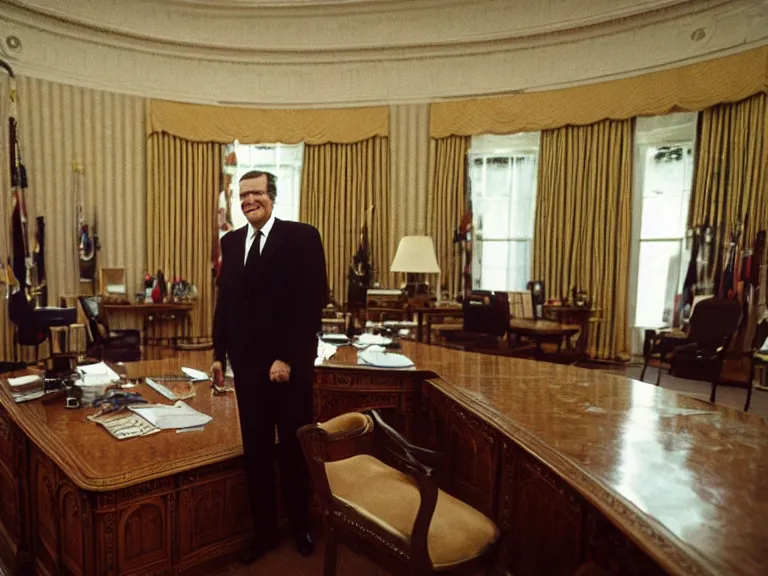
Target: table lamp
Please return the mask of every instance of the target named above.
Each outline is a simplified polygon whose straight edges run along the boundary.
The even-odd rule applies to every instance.
[[[423,279],[423,274],[435,273],[439,275],[441,271],[437,261],[433,239],[429,236],[406,236],[401,239],[390,269],[393,272],[406,272],[406,279],[405,288],[409,298],[428,299],[429,295],[429,284]],[[440,280],[438,275],[437,297],[440,301]]]

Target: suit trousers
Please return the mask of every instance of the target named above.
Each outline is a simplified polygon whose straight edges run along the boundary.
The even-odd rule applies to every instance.
[[[256,538],[271,538],[276,536],[278,514],[274,473],[275,437],[275,426],[278,434],[277,451],[281,489],[285,510],[295,532],[309,530],[308,499],[308,471],[297,435],[298,428],[312,422],[312,370],[296,371],[292,368],[291,382],[270,382],[267,371],[259,371],[253,376],[235,374],[235,385],[244,453],[246,476]]]

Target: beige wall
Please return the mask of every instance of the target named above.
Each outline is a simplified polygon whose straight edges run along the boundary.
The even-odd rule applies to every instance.
[[[75,161],[83,164],[85,169],[85,215],[90,224],[96,218],[101,248],[98,256],[100,266],[126,268],[128,288],[133,293],[138,288],[145,266],[146,177],[145,168],[144,99],[23,77],[18,77],[19,131],[23,156],[28,172],[29,187],[27,197],[30,218],[43,214],[46,224],[46,264],[49,287],[49,304],[58,305],[58,295],[77,293],[76,250],[76,221],[72,166]],[[7,181],[4,176],[2,231],[8,235],[8,202]],[[8,358],[7,329],[0,331],[0,349]],[[6,99],[8,79],[3,73],[2,97]],[[0,321],[7,328],[6,307],[2,306]],[[3,134],[7,134],[4,122]]]

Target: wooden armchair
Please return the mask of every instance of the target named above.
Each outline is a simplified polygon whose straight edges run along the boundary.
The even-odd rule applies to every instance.
[[[393,573],[423,575],[440,573],[454,575],[471,574],[490,569],[499,532],[495,524],[475,509],[438,489],[436,472],[443,455],[410,444],[382,420],[375,410],[370,415],[359,413],[344,414],[326,422],[302,427],[298,434],[322,508],[325,543],[324,576],[334,576],[336,572],[337,546],[339,542],[361,552]]]

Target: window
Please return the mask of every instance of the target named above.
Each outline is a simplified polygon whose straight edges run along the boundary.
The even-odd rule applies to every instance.
[[[524,133],[505,136],[488,135],[473,137],[469,158],[469,167],[475,232],[473,254],[473,285],[475,289],[506,291],[524,291],[532,273],[533,230],[534,230],[539,133]]]
[[[304,146],[302,142],[296,145],[275,144],[243,145],[236,142],[235,149],[237,160],[237,169],[232,183],[231,208],[232,226],[236,229],[247,224],[247,220],[241,209],[239,199],[239,178],[250,170],[261,170],[273,173],[277,178],[277,195],[273,211],[276,217],[285,220],[298,220],[299,214],[299,205]]]
[[[694,164],[694,143],[696,124],[696,114],[679,114],[663,117],[638,119],[637,134],[635,189],[635,224],[639,226],[636,254],[636,291],[634,315],[634,326],[639,328],[675,325],[676,298],[681,292],[688,260],[685,242]]]

